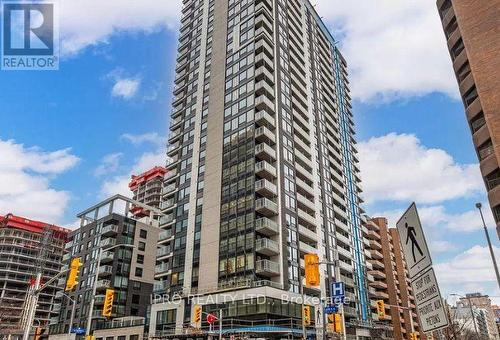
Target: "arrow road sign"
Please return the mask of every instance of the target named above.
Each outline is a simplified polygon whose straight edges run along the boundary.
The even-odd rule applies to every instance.
[[[431,266],[432,262],[431,258],[420,221],[415,203],[413,203],[397,223],[397,229],[401,239],[401,243],[406,262],[407,262],[410,278],[413,278],[421,273]]]

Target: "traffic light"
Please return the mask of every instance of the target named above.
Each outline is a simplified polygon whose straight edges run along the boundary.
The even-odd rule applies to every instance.
[[[40,327],[36,327],[35,329],[34,340],[39,340],[44,332],[44,330]]]
[[[87,335],[85,338],[85,340],[95,340],[95,337],[92,335]]]
[[[102,312],[102,316],[107,317],[111,317],[114,298],[114,290],[112,289],[106,289],[106,291],[103,309]]]
[[[202,312],[202,306],[200,305],[194,305],[193,309],[192,322],[192,326],[196,328],[201,328]]]
[[[386,316],[385,309],[385,304],[383,300],[378,300],[376,301],[377,311],[378,317],[382,319],[383,318]]]
[[[315,287],[320,285],[319,259],[318,255],[316,254],[307,254],[304,256],[305,268],[305,272],[306,286],[311,287],[311,286]]]
[[[67,279],[65,291],[71,291],[75,289],[78,284],[78,278],[80,270],[80,267],[83,265],[81,261],[81,258],[75,258],[71,261],[69,273]]]
[[[342,315],[338,313],[334,314],[329,314],[328,317],[328,329],[335,332],[340,333],[342,332]]]
[[[311,317],[310,306],[304,306],[303,309],[303,320],[304,326],[310,326],[311,324]]]
[[[410,340],[418,340],[418,333],[414,332],[413,331],[410,335]]]

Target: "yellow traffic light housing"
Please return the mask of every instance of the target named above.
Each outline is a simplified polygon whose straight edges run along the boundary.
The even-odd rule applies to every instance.
[[[192,326],[196,328],[201,328],[202,312],[202,306],[200,305],[194,305],[193,307],[192,322]]]
[[[34,340],[39,340],[44,332],[42,328],[40,327],[36,327],[35,329]]]
[[[418,333],[414,332],[413,331],[410,335],[410,340],[418,340]]]
[[[303,309],[303,320],[304,326],[310,326],[311,324],[311,315],[310,306],[304,306]]]
[[[306,254],[304,257],[305,267],[305,271],[306,287],[316,287],[320,285],[320,281],[319,260],[319,256],[316,254]]]
[[[342,333],[342,315],[338,313],[334,314],[329,314],[328,317],[328,329],[331,331],[338,333]]]
[[[103,309],[102,312],[102,316],[107,317],[111,317],[114,298],[114,290],[112,289],[106,289],[106,291]]]
[[[70,267],[69,273],[67,279],[65,291],[71,291],[75,289],[79,282],[78,281],[80,269],[82,266],[81,258],[77,257],[79,258],[73,258],[71,262]]]
[[[377,310],[377,314],[380,319],[382,319],[386,316],[385,309],[385,304],[383,300],[377,300],[376,303]]]

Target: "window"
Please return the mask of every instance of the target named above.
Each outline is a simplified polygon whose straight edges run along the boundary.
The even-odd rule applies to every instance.
[[[135,271],[135,276],[140,277],[142,277],[143,273],[143,269],[141,268],[136,268]]]
[[[126,340],[126,336],[118,336],[118,340]]]
[[[147,237],[147,231],[142,229],[140,231],[140,238],[146,239]]]
[[[146,245],[146,243],[144,242],[139,242],[138,249],[138,250],[143,251],[145,251]]]
[[[140,295],[133,294],[132,297],[132,303],[135,304],[139,304],[140,302]]]
[[[137,263],[140,264],[144,264],[144,255],[142,255],[138,254],[137,257]]]

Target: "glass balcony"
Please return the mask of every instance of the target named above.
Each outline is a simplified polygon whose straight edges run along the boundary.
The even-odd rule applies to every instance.
[[[255,221],[255,230],[260,233],[267,236],[271,236],[274,235],[279,234],[279,227],[277,223],[267,218],[260,218]]]
[[[110,288],[111,284],[111,281],[109,280],[101,280],[97,281],[96,289],[105,289]]]
[[[104,251],[101,256],[101,263],[106,263],[114,260],[114,253],[111,251]]]
[[[256,239],[256,252],[269,256],[271,256],[279,254],[279,244],[276,242],[270,239],[264,238],[260,239]]]
[[[101,247],[105,248],[106,247],[110,247],[116,245],[116,239],[108,238],[100,241],[102,242],[100,243]]]
[[[257,144],[255,148],[255,153],[258,158],[265,160],[276,160],[276,152],[272,147],[265,143],[260,143],[262,144]]]
[[[117,234],[118,230],[118,226],[114,225],[107,225],[102,228],[101,234],[104,236],[114,235]]]
[[[257,163],[256,162],[255,169],[256,174],[260,176],[268,179],[272,179],[276,178],[276,168],[267,162],[265,161],[261,161]]]
[[[258,260],[260,261],[256,261],[256,273],[260,275],[271,277],[280,275],[279,264],[276,262],[268,260]]]
[[[100,267],[98,272],[100,276],[107,276],[112,275],[113,271],[113,267],[109,265],[105,265]]]
[[[256,209],[254,210],[259,213],[269,217],[270,216],[276,215],[278,212],[278,208],[277,204],[270,200],[266,198],[260,198],[255,201],[256,205]]]
[[[262,179],[255,182],[255,189],[257,193],[268,196],[273,197],[278,194],[277,193],[277,189],[276,185],[270,182],[265,179]]]

